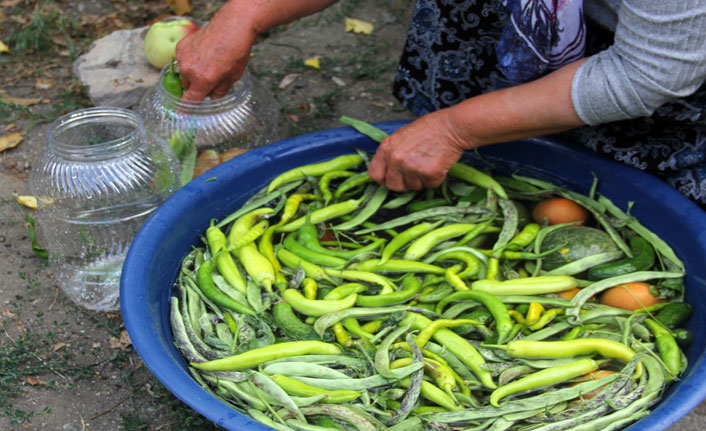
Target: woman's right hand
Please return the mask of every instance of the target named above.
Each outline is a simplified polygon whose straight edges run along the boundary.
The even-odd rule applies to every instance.
[[[176,56],[184,90],[183,98],[199,102],[208,96],[212,98],[219,98],[224,96],[235,82],[242,76],[250,58],[251,49],[257,34],[240,20],[234,8],[229,8],[225,5],[208,24],[196,32],[185,37],[178,44],[176,50]]]

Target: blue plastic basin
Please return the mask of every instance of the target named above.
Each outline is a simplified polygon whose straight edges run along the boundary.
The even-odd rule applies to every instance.
[[[265,186],[275,175],[294,167],[324,160],[359,149],[374,151],[377,144],[350,128],[339,128],[296,137],[253,150],[213,169],[185,186],[166,201],[146,222],[134,240],[123,266],[120,292],[122,316],[134,347],[152,373],[177,397],[204,416],[225,429],[257,431],[270,429],[231,408],[206,391],[192,379],[183,360],[173,344],[169,324],[168,299],[183,258],[194,245],[200,245],[200,237],[213,217],[220,219],[236,210],[256,191]],[[595,174],[599,179],[598,190],[625,210],[629,201],[636,201],[632,214],[669,243],[687,267],[687,299],[697,311],[706,305],[706,213],[662,181],[640,171],[605,159],[584,149],[570,146],[557,138],[527,140],[484,147],[479,151],[483,159],[495,165],[500,172],[539,177],[584,193],[588,191]],[[695,312],[687,327],[696,338],[686,353],[690,364],[682,379],[671,387],[650,415],[631,426],[629,430],[664,430],[684,416],[706,398],[706,364],[704,360],[706,313]],[[377,125],[388,132],[395,130],[405,122],[390,122]]]

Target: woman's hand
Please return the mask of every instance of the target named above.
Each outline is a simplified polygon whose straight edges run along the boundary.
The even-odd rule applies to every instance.
[[[458,161],[464,150],[472,147],[471,143],[462,141],[448,113],[448,108],[421,117],[413,122],[402,127],[384,140],[380,145],[370,164],[369,173],[371,179],[384,185],[391,190],[396,191],[415,190],[438,187],[443,181],[449,168]]]
[[[185,92],[183,98],[195,101],[201,101],[206,97],[219,98],[224,96],[235,82],[242,76],[250,58],[250,52],[256,37],[256,32],[240,21],[240,26],[238,17],[235,13],[235,9],[223,7],[206,26],[181,40],[176,49],[176,57],[179,64],[179,70]]]
[[[235,82],[242,76],[250,58],[251,49],[256,39],[257,35],[270,28],[319,11],[333,4],[338,0],[228,0],[214,16],[209,23],[197,32],[182,39],[177,46],[176,57],[179,63],[179,69],[185,91],[183,98],[199,102],[208,96],[215,98],[223,97]]]

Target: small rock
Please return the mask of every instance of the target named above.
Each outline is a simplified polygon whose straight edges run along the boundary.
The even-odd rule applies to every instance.
[[[127,30],[119,30],[93,42],[86,53],[80,56],[73,65],[73,72],[87,89],[89,98],[95,106],[107,106],[127,108],[137,104],[145,91],[157,83],[160,71],[149,64],[144,55],[144,46],[143,39],[148,27],[142,27],[137,29]]]

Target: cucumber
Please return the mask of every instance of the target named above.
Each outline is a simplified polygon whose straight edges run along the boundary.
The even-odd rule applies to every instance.
[[[554,252],[544,257],[542,261],[542,269],[547,270],[551,270],[585,257],[604,252],[619,250],[608,234],[601,230],[595,228],[583,226],[569,226],[552,231],[546,235],[541,245],[541,251],[544,252],[558,247],[562,247]]]
[[[637,271],[648,270],[654,264],[655,254],[653,247],[643,237],[635,236],[630,241],[630,248],[633,255],[632,259],[627,257],[617,261],[595,266],[588,271],[588,279],[592,281],[596,281]]]
[[[297,317],[292,308],[287,302],[282,301],[277,303],[273,308],[272,315],[276,324],[288,338],[295,340],[321,340],[321,339],[312,326],[303,322]]]
[[[685,329],[677,329],[673,331],[673,335],[676,341],[680,346],[685,348],[689,346],[693,341],[693,334],[689,331]]]
[[[668,328],[673,329],[680,325],[680,324],[691,316],[693,310],[691,305],[685,302],[672,302],[657,313],[656,320],[658,321]]]

